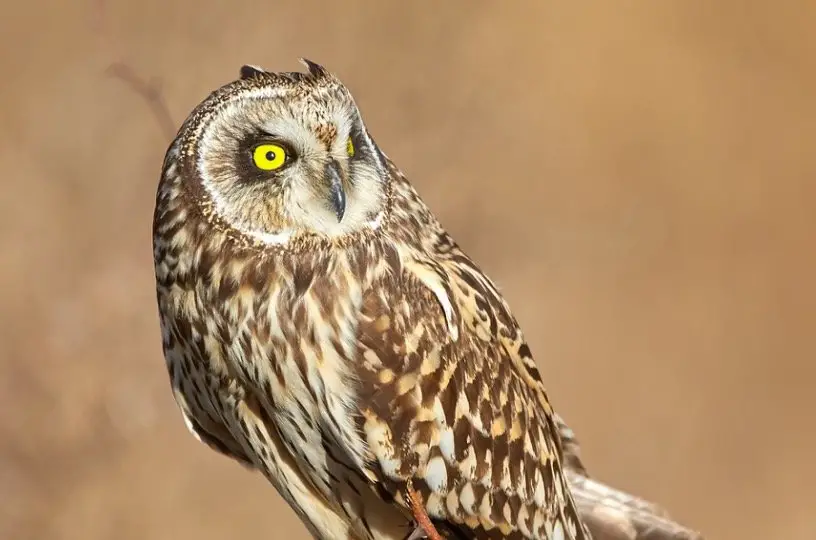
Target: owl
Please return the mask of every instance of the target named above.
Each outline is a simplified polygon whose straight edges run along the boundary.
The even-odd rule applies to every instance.
[[[189,114],[166,153],[156,199],[153,229],[154,259],[163,348],[174,396],[188,429],[203,443],[264,475],[317,539],[491,538],[584,540],[592,537],[569,477],[574,474],[582,494],[584,475],[569,466],[560,424],[520,327],[498,289],[443,228],[403,174],[374,141],[349,90],[325,68],[304,59],[307,72],[275,73],[244,65],[239,78],[213,92]]]

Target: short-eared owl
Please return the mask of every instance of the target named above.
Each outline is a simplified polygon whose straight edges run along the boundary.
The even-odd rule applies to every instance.
[[[412,537],[589,539],[590,512],[603,502],[578,491],[588,480],[550,404],[542,380],[517,322],[494,284],[449,236],[400,171],[374,142],[349,91],[335,76],[307,60],[308,73],[273,73],[245,65],[239,79],[213,92],[188,117],[166,154],[154,217],[154,255],[163,344],[174,395],[192,434],[213,448],[263,473],[318,539],[400,539]],[[618,515],[635,506],[620,496]],[[602,496],[613,501],[617,493],[607,489]]]

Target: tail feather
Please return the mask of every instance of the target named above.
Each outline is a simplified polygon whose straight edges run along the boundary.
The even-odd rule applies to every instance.
[[[703,540],[702,535],[672,520],[663,509],[647,501],[610,487],[604,484],[572,471],[567,471],[567,476],[582,519],[592,534],[593,540]]]
[[[607,485],[590,477],[580,457],[580,446],[574,433],[561,418],[556,417],[564,453],[565,473],[582,519],[589,529],[594,540],[704,540],[701,534],[674,521],[665,509],[655,504]]]

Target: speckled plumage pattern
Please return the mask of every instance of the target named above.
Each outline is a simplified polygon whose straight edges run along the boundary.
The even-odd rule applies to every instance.
[[[372,141],[346,88],[322,67],[309,63],[309,73],[274,74],[246,66],[241,79],[216,91],[192,112],[168,150],[158,191],[154,223],[154,255],[164,351],[174,394],[190,430],[211,447],[264,474],[317,538],[403,539],[412,531],[406,489],[408,480],[421,496],[429,516],[444,535],[466,538],[588,539],[568,477],[559,429],[565,429],[553,412],[540,376],[518,324],[495,286],[447,234],[399,170]],[[245,141],[269,134],[289,140],[299,158],[288,170],[269,177],[248,175],[242,156]],[[322,169],[337,161],[348,200],[345,217],[334,221],[326,208]],[[348,135],[360,146],[352,159],[338,153]]]

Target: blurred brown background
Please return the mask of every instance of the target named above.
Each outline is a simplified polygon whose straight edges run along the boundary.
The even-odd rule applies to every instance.
[[[297,70],[300,55],[321,62],[350,85],[379,144],[400,164],[457,239],[503,288],[529,336],[556,405],[579,434],[590,470],[600,478],[664,504],[678,518],[714,539],[816,538],[816,357],[815,333],[816,133],[816,2],[697,1],[440,3],[215,1],[5,1],[0,26],[0,122],[2,299],[0,357],[0,539],[139,539],[306,538],[305,531],[265,481],[210,451],[188,434],[171,396],[161,353],[153,284],[150,230],[155,187],[168,140],[146,103],[125,84],[104,74],[111,62],[124,61],[145,78],[158,77],[176,125],[207,92],[236,77],[241,63],[256,63],[273,70]]]

